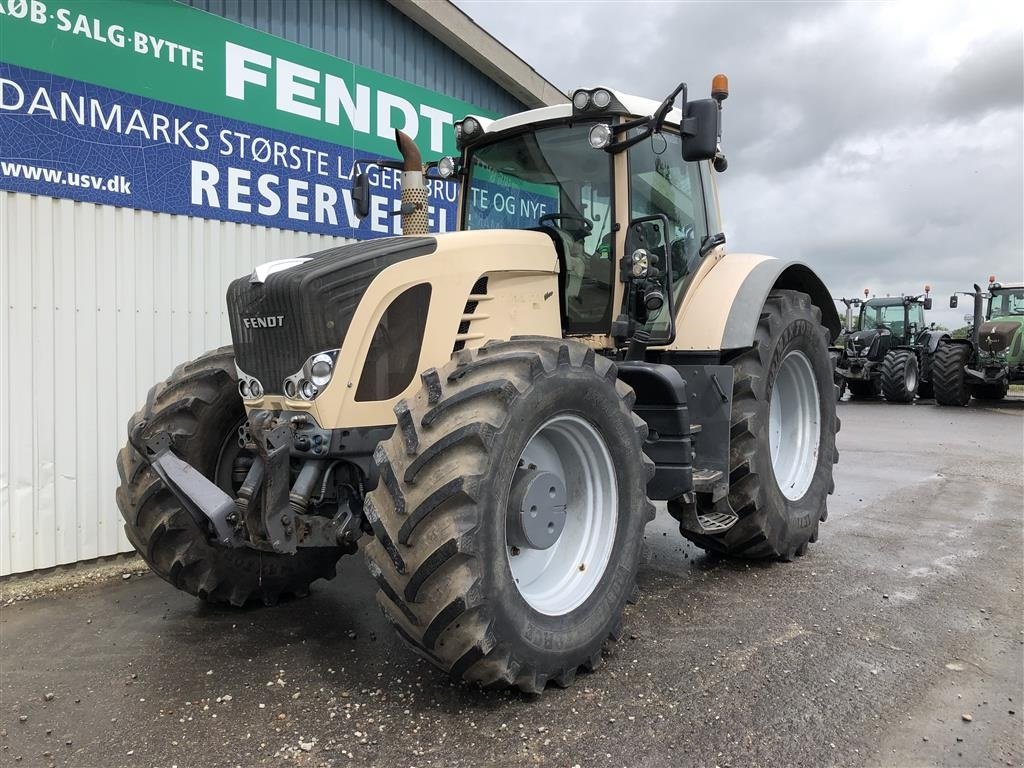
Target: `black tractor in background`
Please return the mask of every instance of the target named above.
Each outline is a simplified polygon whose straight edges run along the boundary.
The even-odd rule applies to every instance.
[[[930,286],[926,285],[924,294],[914,296],[878,297],[868,298],[869,291],[865,288],[865,300],[843,300],[847,305],[847,330],[836,363],[836,376],[840,389],[847,388],[853,398],[871,398],[882,394],[888,402],[909,403],[917,396],[928,398],[933,396],[931,369],[933,356],[941,341],[949,338],[949,334],[926,325],[924,312],[931,309]],[[852,307],[859,305],[858,330],[852,330]]]

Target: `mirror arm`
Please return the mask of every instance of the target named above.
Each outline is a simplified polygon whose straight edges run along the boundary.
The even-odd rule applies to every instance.
[[[699,257],[702,258],[706,256],[710,251],[719,246],[725,244],[726,240],[725,234],[720,232],[713,235],[705,236],[699,250]]]

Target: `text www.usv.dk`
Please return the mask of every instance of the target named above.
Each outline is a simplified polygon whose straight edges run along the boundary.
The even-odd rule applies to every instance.
[[[70,172],[20,163],[6,162],[0,162],[0,174],[13,178],[23,178],[27,180],[40,181],[85,189],[91,189],[127,195],[131,193],[131,181],[120,175],[105,177],[90,175],[77,172]]]

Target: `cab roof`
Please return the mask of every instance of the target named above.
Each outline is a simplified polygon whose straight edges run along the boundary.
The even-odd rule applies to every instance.
[[[555,120],[563,120],[574,116],[574,109],[571,102],[521,112],[493,120],[472,115],[482,126],[485,134],[492,134],[528,125]],[[611,93],[613,97],[632,117],[645,117],[653,115],[662,102],[628,94],[609,88],[603,88]],[[682,111],[673,107],[666,116],[665,123],[677,127],[682,119]],[[596,111],[591,114],[595,117],[604,116],[609,118],[622,113]],[[590,115],[585,112],[577,114],[583,119],[589,119]],[[604,86],[585,87],[583,90],[595,90]]]
[[[904,304],[904,298],[898,296],[896,297],[874,297],[863,302],[862,303],[863,306],[896,306]]]

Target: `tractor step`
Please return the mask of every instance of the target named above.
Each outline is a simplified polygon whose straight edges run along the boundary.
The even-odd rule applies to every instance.
[[[737,522],[738,518],[734,513],[718,512],[710,512],[697,515],[697,520],[705,533],[719,533],[728,530]]]
[[[694,491],[702,493],[712,493],[716,485],[722,481],[724,475],[721,470],[705,469],[694,468],[693,473],[693,477]]]
[[[715,505],[728,496],[728,484],[722,470],[695,468],[693,474],[694,492],[710,494]],[[729,529],[735,524],[738,518],[730,509],[729,511],[712,511],[697,515],[697,521],[705,533],[719,533]],[[728,509],[728,504],[723,505]]]

